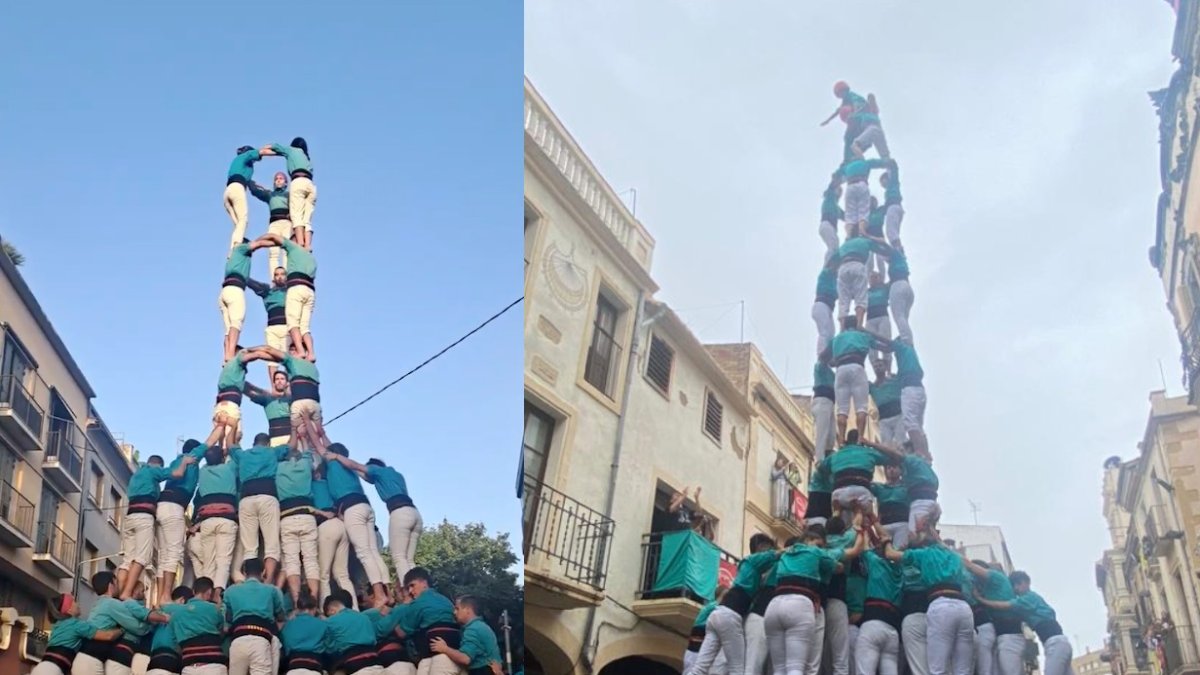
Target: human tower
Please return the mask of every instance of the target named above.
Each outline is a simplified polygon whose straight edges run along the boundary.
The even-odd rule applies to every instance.
[[[312,219],[317,195],[307,141],[299,136],[287,144],[238,147],[228,172],[222,201],[234,225],[217,300],[224,327],[211,430],[204,441],[189,440],[169,466],[156,454],[134,472],[128,487],[128,507],[122,522],[123,561],[115,574],[105,571],[92,575],[91,586],[100,597],[85,620],[71,595],[56,597],[51,613],[56,622],[35,675],[256,675],[340,673],[347,675],[439,675],[501,673],[497,637],[483,620],[479,600],[468,595],[451,600],[433,588],[430,573],[413,562],[423,522],[401,473],[378,458],[357,462],[342,443],[330,442],[322,423],[320,381],[311,326],[316,294],[317,263],[313,253]],[[266,316],[263,345],[241,347],[247,288],[261,298]],[[389,549],[399,584],[392,585],[363,481],[372,484],[388,510]],[[264,410],[267,429],[244,448],[241,405],[245,396]],[[246,238],[249,216],[247,192],[269,206],[268,232],[253,240]],[[271,189],[253,182],[254,166],[266,156],[286,159],[286,172],[275,173]],[[267,248],[272,282],[251,278],[253,254]],[[258,360],[268,363],[269,388],[247,383],[247,365]],[[356,590],[348,573],[352,549],[370,586]],[[152,572],[157,588],[152,607],[147,607],[143,575]],[[191,584],[175,586],[186,550]]]
[[[1030,586],[1030,575],[1019,571],[1006,575],[998,564],[969,559],[955,543],[939,536],[938,479],[924,426],[926,390],[909,317],[915,299],[900,233],[904,215],[898,162],[890,154],[874,95],[861,96],[842,81],[833,86],[840,105],[822,126],[839,117],[846,126],[842,161],[823,192],[818,233],[825,245],[812,313],[818,336],[812,405],[817,463],[811,476],[804,533],[780,545],[765,534],[754,534],[733,582],[698,614],[685,655],[685,675],[726,672],[730,675],[816,675],[820,671],[834,675],[896,675],[902,668],[913,675],[1024,675],[1024,625],[1035,632],[1045,647],[1045,675],[1068,675],[1072,651],[1052,608]],[[871,172],[879,171],[883,202],[871,193]],[[878,413],[877,431],[868,431],[868,409],[872,401]],[[885,482],[873,481],[878,468],[883,468]],[[868,380],[867,363],[876,377]]]

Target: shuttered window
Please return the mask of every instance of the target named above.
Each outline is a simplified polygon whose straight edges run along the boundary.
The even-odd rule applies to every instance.
[[[652,335],[645,374],[647,379],[660,391],[665,394],[669,394],[669,390],[672,371],[674,354],[673,349],[656,335]]]
[[[719,443],[721,439],[722,424],[723,418],[723,406],[711,391],[706,391],[704,415],[704,432]]]

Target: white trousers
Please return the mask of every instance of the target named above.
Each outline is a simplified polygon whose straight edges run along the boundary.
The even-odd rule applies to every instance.
[[[901,414],[905,432],[923,431],[925,411],[927,400],[924,386],[906,386],[901,389]]]
[[[122,524],[122,549],[125,554],[120,569],[129,569],[132,563],[137,563],[147,568],[153,564],[153,550],[155,535],[155,516],[147,513],[127,513]]]
[[[229,183],[226,187],[223,194],[223,204],[233,224],[230,249],[240,244],[245,237],[248,221],[248,207],[246,195],[246,187],[239,183]]]
[[[764,616],[765,631],[770,655],[773,675],[803,675],[806,671],[814,650],[819,664],[821,643],[815,639],[816,612],[811,599],[801,594],[778,595],[770,601]]]
[[[837,278],[839,319],[850,315],[850,303],[854,303],[856,307],[860,307],[865,311],[868,300],[868,277],[866,265],[861,261],[852,260],[843,262],[839,265]]]
[[[975,675],[993,675],[996,658],[996,633],[994,624],[988,622],[975,628]]]
[[[417,675],[418,671],[418,667],[412,663],[401,661],[392,664],[381,670],[384,675]],[[318,672],[313,675],[320,675]]]
[[[825,264],[837,253],[839,246],[839,241],[836,226],[832,223],[823,219],[819,227],[819,234],[826,246],[826,252],[824,258]]]
[[[903,419],[902,415],[893,415],[895,416],[879,420],[879,431],[881,440],[884,444],[898,449],[906,438],[903,427]]]
[[[355,596],[348,566],[349,544],[344,524],[339,518],[332,518],[320,524],[318,528],[318,558],[320,566],[320,583],[321,603],[332,594],[331,578],[336,581],[341,589],[350,591],[352,598]]]
[[[423,528],[423,520],[418,510],[412,506],[407,506],[395,510],[390,513],[388,530],[389,540],[388,544],[394,566],[395,565],[397,578],[402,581],[405,574],[415,566],[415,555],[419,538]]]
[[[132,666],[126,666],[110,660],[105,662],[105,667],[104,671],[105,675],[132,675],[133,671]]]
[[[280,537],[282,553],[282,568],[287,576],[300,576],[302,571],[307,579],[320,579],[318,532],[315,518],[310,514],[295,514],[283,518],[280,523]]]
[[[927,654],[927,618],[925,613],[918,613],[905,616],[902,622],[901,631],[901,639],[905,656],[911,675],[930,675]]]
[[[723,652],[719,652],[709,672],[713,675],[728,675],[727,664]],[[697,660],[699,652],[684,651],[682,675],[689,675]]]
[[[844,511],[854,510],[867,511],[871,510],[875,502],[874,497],[868,488],[858,485],[850,485],[834,489],[831,495],[833,505]]]
[[[884,524],[882,526],[885,531],[892,540],[892,547],[899,551],[906,549],[909,541],[909,523],[904,522]]]
[[[910,534],[915,535],[918,529],[918,521],[925,520],[925,526],[929,526],[929,520],[937,506],[936,500],[919,499],[911,501],[909,509],[910,513],[908,526]]]
[[[827,398],[821,397],[814,397],[811,401],[811,411],[814,421],[814,437],[816,458],[822,458],[833,450],[836,422],[834,410],[834,402]]]
[[[849,671],[853,674],[857,674],[857,664],[856,657],[857,643],[860,632],[860,626],[851,623],[848,627],[849,645]]]
[[[930,675],[945,675],[950,672],[956,675],[971,675],[975,657],[973,614],[966,601],[954,598],[941,597],[933,600],[926,611],[927,627],[927,656]]]
[[[723,653],[730,673],[744,673],[745,665],[745,640],[743,618],[736,611],[724,606],[719,606],[710,614],[706,624],[706,636],[692,670],[692,675],[708,675],[712,672],[718,653]]]
[[[892,327],[890,318],[886,313],[882,316],[865,319],[865,327],[867,331],[884,337],[889,341],[892,337]],[[891,360],[890,352],[875,349],[871,351],[871,359],[873,364],[885,364],[890,366]]]
[[[289,188],[289,211],[294,228],[311,229],[311,221],[317,198],[317,191],[311,179],[301,176],[292,179]]]
[[[1024,654],[1026,639],[1023,634],[1006,634],[997,636],[996,643],[996,665],[1000,675],[1024,675]]]
[[[882,159],[889,159],[889,152],[885,136],[879,123],[872,123],[855,139],[854,143],[863,154],[874,145]]]
[[[813,634],[807,656],[807,661],[804,665],[804,671],[805,675],[818,675],[821,665],[825,631],[826,631],[826,612],[817,610],[815,614],[815,620]]]
[[[82,653],[77,653],[73,662],[71,671],[71,675],[104,675],[105,671],[105,663],[93,657]]]
[[[283,247],[271,246],[268,253],[268,268],[272,276],[277,267],[286,267],[287,261],[287,255]],[[277,235],[285,240],[291,238],[293,226],[289,219],[280,219],[282,220],[271,221],[268,226],[268,232]]]
[[[846,184],[844,192],[844,215],[846,223],[862,223],[866,221],[870,211],[870,193],[868,181],[858,181]]]
[[[264,546],[263,559],[281,560],[280,545],[280,510],[278,498],[268,495],[254,495],[240,499],[238,511],[240,540],[243,548],[243,560],[259,558],[259,535],[261,531]]]
[[[382,584],[388,581],[386,564],[380,554],[378,542],[375,532],[375,514],[369,504],[355,504],[344,511],[343,516],[347,536],[368,578],[370,584]]]
[[[273,675],[277,674],[280,657],[280,644],[278,639],[269,640],[263,637],[255,636],[240,636],[230,642],[228,675]]]
[[[891,204],[886,207],[885,218],[885,236],[889,244],[894,247],[898,246],[900,238],[900,230],[904,212],[903,208],[901,204]]]
[[[859,631],[855,648],[856,674],[862,675],[897,675],[899,663],[899,646],[900,640],[898,631],[884,621],[871,620],[863,623]]]
[[[913,335],[909,319],[914,300],[914,294],[909,280],[905,279],[892,282],[889,288],[889,307],[895,323],[898,337],[913,345]]]
[[[1072,647],[1065,635],[1059,635],[1051,638],[1044,643],[1045,661],[1045,675],[1073,675],[1073,670],[1071,665],[1072,655]]]
[[[824,611],[826,624],[824,645],[829,656],[832,675],[849,675],[849,618],[847,605],[842,599],[831,598],[825,601]]]
[[[849,363],[838,366],[835,371],[835,395],[838,415],[848,415],[852,404],[856,413],[866,413],[868,409],[869,385],[864,365],[853,363]]]
[[[58,664],[54,662],[46,660],[40,662],[31,670],[30,675],[66,675]]]
[[[201,664],[182,667],[181,675],[228,675],[228,670],[227,666],[220,664]]]
[[[432,657],[421,660],[416,669],[417,675],[459,675],[464,672],[447,655],[439,654]],[[384,675],[384,670],[380,667],[378,675]],[[361,671],[355,674],[360,675]]]
[[[818,331],[817,350],[818,357],[832,341],[835,331],[835,326],[833,316],[833,308],[823,302],[816,301],[813,306],[811,315]]]
[[[161,501],[156,506],[157,576],[162,577],[166,573],[176,574],[183,561],[184,545],[186,537],[186,526],[183,507],[175,502]]]
[[[768,649],[765,628],[765,617],[751,613],[744,619],[744,630],[746,646],[746,675],[764,675],[767,661]]]
[[[224,518],[209,518],[200,522],[197,549],[200,554],[202,570],[197,572],[198,576],[211,578],[215,587],[223,589],[228,586],[238,525],[234,521]]]

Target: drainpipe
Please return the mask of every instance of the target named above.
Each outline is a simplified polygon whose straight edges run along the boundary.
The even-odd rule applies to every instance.
[[[90,446],[85,431],[83,441],[83,456],[81,470],[81,489],[79,500],[78,522],[76,536],[76,552],[74,564],[74,575],[72,589],[72,595],[78,597],[81,580],[80,570],[84,546],[84,537],[87,508],[88,483],[91,473],[88,463],[88,450]]]
[[[634,320],[634,327],[624,381],[624,387],[610,470],[610,475],[604,512],[605,517],[611,520],[615,501],[615,492],[619,471],[626,421],[642,334],[643,330],[649,326],[660,317],[662,313],[656,314],[643,322],[646,296],[645,292],[639,289]],[[592,642],[592,633],[595,623],[597,607],[590,607],[579,660],[584,666],[586,672],[593,673],[592,659],[594,655],[589,656],[588,652]],[[594,646],[598,652],[598,638]]]

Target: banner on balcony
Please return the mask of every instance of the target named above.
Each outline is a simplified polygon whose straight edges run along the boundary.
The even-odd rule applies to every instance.
[[[804,519],[808,503],[806,495],[797,489],[792,489],[791,511],[793,516],[797,522],[802,522]]]
[[[701,597],[710,599],[714,597],[717,585],[720,562],[719,550],[712,543],[690,530],[685,530],[663,534],[657,576],[653,591],[660,591],[686,589]]]
[[[737,572],[737,565],[731,561],[722,559],[719,561],[718,580],[718,585],[726,588],[731,587],[736,576]]]

